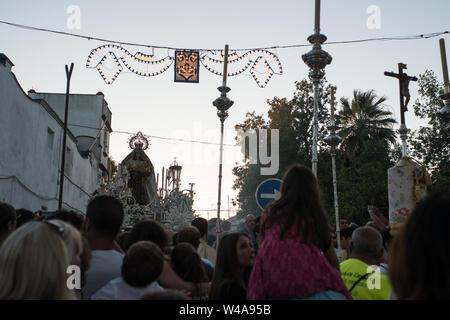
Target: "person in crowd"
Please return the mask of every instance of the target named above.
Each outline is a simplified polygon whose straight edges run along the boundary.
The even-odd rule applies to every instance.
[[[196,250],[198,250],[200,243],[200,233],[196,227],[192,226],[188,226],[181,230],[178,234],[176,240],[176,244],[184,242],[190,243],[194,248]],[[207,276],[206,282],[211,281],[213,276],[214,270],[212,263],[208,260],[202,257],[200,257],[202,263],[203,263]]]
[[[15,230],[16,226],[16,212],[14,208],[10,205],[6,203],[2,202],[0,202],[0,247],[6,238]]]
[[[171,253],[171,264],[173,269],[179,277],[188,282],[193,282],[195,285],[195,290],[191,293],[192,299],[197,299],[206,300],[208,295],[207,288],[203,284],[209,281],[204,262],[201,259],[193,245],[187,242],[181,242],[176,244]]]
[[[156,220],[150,219],[144,219],[136,224],[131,230],[128,238],[127,245],[129,247],[133,244],[139,241],[151,241],[160,247],[160,248],[164,253],[168,243],[167,236],[164,229]],[[158,280],[160,285],[165,288],[172,289],[185,290],[190,292],[195,291],[195,285],[191,282],[186,282],[179,277],[173,270],[166,258],[163,265],[163,270]]]
[[[82,298],[82,292],[81,288],[83,288],[86,282],[86,272],[89,268],[90,262],[90,251],[87,244],[87,239],[82,236],[80,231],[75,228],[72,224],[52,217],[52,218],[44,221],[59,231],[66,245],[69,254],[70,260],[70,266],[76,266],[80,268],[80,288],[75,288],[76,292],[77,298]]]
[[[425,199],[418,203],[394,238],[389,256],[389,274],[393,288],[399,300],[407,299],[434,300],[450,300],[450,242],[448,238],[450,226],[450,190],[446,190],[428,195]]]
[[[117,238],[117,243],[121,249],[125,252],[127,251],[128,247],[128,239],[130,235],[131,231],[124,231],[120,233]]]
[[[133,244],[139,241],[151,241],[159,246],[163,253],[169,242],[165,231],[163,227],[156,220],[150,219],[144,219],[135,224],[131,230],[127,240],[127,246],[129,247]]]
[[[198,252],[202,258],[206,259],[210,261],[214,268],[216,261],[216,250],[209,245],[206,240],[206,239],[208,235],[208,221],[205,219],[200,217],[193,220],[192,221],[192,226],[194,226],[199,230],[200,234],[200,243],[198,248]]]
[[[344,282],[352,296],[356,300],[389,300],[391,296],[391,286],[388,279],[380,270],[379,265],[382,261],[383,256],[382,237],[378,230],[372,227],[366,226],[357,228],[353,232],[350,247],[350,258],[340,264],[341,271]]]
[[[55,213],[51,218],[52,219],[58,219],[63,221],[69,223],[81,232],[83,229],[84,222],[85,216],[82,214],[74,211],[60,210]]]
[[[207,244],[212,247],[215,248],[216,234],[216,229],[217,225],[216,224],[217,218],[213,218],[209,220],[208,221],[208,233],[206,239]]]
[[[41,221],[32,221],[23,225],[18,231],[11,234],[5,241],[0,249],[0,300],[67,300],[76,299],[76,292],[67,286],[68,276],[67,271],[73,257],[74,252],[71,253],[71,245],[67,246],[65,241],[71,232],[65,229],[70,226],[62,222]]]
[[[332,238],[332,242],[333,248],[337,248],[337,239],[336,226],[331,224],[329,226],[329,230],[331,238]]]
[[[150,291],[158,291],[163,289],[156,281],[159,277],[163,268],[164,258],[163,253],[157,245],[149,241],[140,241],[133,244],[129,249],[124,257],[121,269],[121,276],[108,282],[105,286],[92,295],[92,300],[139,300],[142,296]]]
[[[75,227],[70,224],[58,219],[51,219],[44,221],[49,225],[50,225],[56,229],[58,229],[66,245],[70,259],[70,265],[75,265],[81,267],[81,256],[83,251],[82,238],[81,234]]]
[[[345,228],[349,227],[349,221],[347,219],[343,218],[339,219],[339,228],[340,230],[344,230]]]
[[[389,270],[388,263],[391,250],[391,245],[393,241],[393,237],[391,233],[391,229],[388,225],[388,227],[384,229],[381,233],[383,241],[383,254],[382,263],[380,263],[380,272],[389,278],[388,271]],[[397,296],[394,291],[391,284],[391,293],[390,300],[397,300]]]
[[[251,244],[256,251],[257,247],[256,238],[253,231],[255,224],[256,217],[252,214],[248,214],[246,217],[246,219],[244,225],[241,227],[240,232],[248,233],[247,234],[251,240]]]
[[[350,255],[350,247],[352,234],[356,227],[348,227],[340,231],[340,238],[341,252],[336,251],[339,261],[342,262],[346,260]],[[341,259],[339,259],[340,256]]]
[[[248,279],[255,258],[255,254],[250,242],[250,239],[246,233],[234,232],[225,235],[220,239],[217,253],[217,257],[215,270],[209,293],[209,300],[246,300]]]
[[[264,240],[259,248],[255,263],[248,286],[247,299],[253,300],[270,299],[315,299],[319,297],[325,299],[352,299],[340,276],[338,260],[335,253],[325,212],[322,203],[317,179],[310,169],[302,165],[295,164],[290,166],[284,174],[281,190],[281,196],[278,200],[271,202],[262,215],[262,233]]]
[[[57,212],[46,220],[59,220],[64,222],[76,229],[79,233],[75,233],[70,227],[69,229],[73,235],[73,237],[77,239],[75,243],[81,243],[80,249],[77,248],[76,252],[78,252],[78,257],[75,258],[80,261],[75,264],[80,267],[81,277],[81,289],[86,285],[86,273],[90,266],[91,255],[91,251],[89,247],[89,242],[86,237],[81,234],[83,230],[84,220],[84,215],[73,211],[62,210]],[[83,294],[81,290],[78,290],[78,294],[81,299]],[[81,252],[79,250],[82,248]]]
[[[381,232],[383,244],[383,261],[384,262],[380,263],[381,272],[387,276],[388,274],[388,263],[391,250],[391,246],[393,239],[393,237],[391,233],[391,228],[389,227],[387,228]]]
[[[381,232],[386,229],[389,225],[389,220],[381,214],[377,207],[373,205],[368,205],[368,212],[372,222],[374,223],[370,226],[374,226],[377,230]]]
[[[254,249],[257,254],[258,249],[261,244],[263,240],[263,237],[261,231],[261,224],[259,220],[255,225],[253,231],[255,235],[256,245],[254,248]]]
[[[115,248],[119,246],[115,242],[116,237],[120,230],[124,215],[122,203],[114,197],[105,195],[101,195],[94,198],[88,205],[86,214],[85,229],[85,235],[88,240],[92,258],[91,257],[90,266],[86,274],[86,284],[82,291],[83,295],[83,299],[90,299],[92,295],[110,281],[120,276],[122,263],[124,255]]]
[[[166,237],[167,237],[167,241],[168,245],[166,246],[171,246],[173,247],[174,246],[173,239],[173,235],[176,233],[171,229],[165,229]]]
[[[225,220],[223,222],[222,220],[220,227],[222,232],[231,232],[231,223],[229,221]]]
[[[35,217],[34,213],[32,211],[22,208],[17,210],[16,211],[16,229],[18,228],[27,222],[34,221]]]

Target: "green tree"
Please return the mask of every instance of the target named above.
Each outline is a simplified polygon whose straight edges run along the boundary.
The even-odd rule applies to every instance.
[[[343,150],[348,164],[349,162],[360,154],[364,145],[365,141],[372,139],[385,140],[393,144],[395,141],[395,132],[392,125],[397,122],[392,117],[392,113],[384,108],[384,104],[386,97],[377,97],[373,90],[363,92],[359,90],[354,90],[353,94],[353,98],[351,102],[346,98],[341,98],[342,109],[337,116],[337,123],[339,127],[338,133],[343,139],[341,146],[341,150]]]
[[[438,96],[444,92],[443,84],[439,83],[434,72],[426,69],[425,73],[420,75],[418,81],[419,91],[418,89],[419,97],[413,106],[414,113],[418,118],[428,121],[428,126],[422,126],[417,130],[413,131],[410,141],[412,148],[412,155],[424,164],[431,174],[432,184],[428,189],[432,191],[450,187],[450,134],[445,128],[445,124],[437,115],[439,110],[443,107],[444,103]]]
[[[388,187],[387,169],[395,165],[390,157],[391,153],[388,142],[384,140],[379,140],[373,139],[364,141],[359,155],[352,160],[351,166],[341,166],[338,172],[338,194],[340,211],[340,215],[360,225],[364,224],[370,220],[367,210],[367,205],[375,205],[387,218],[388,206]]]
[[[295,83],[296,90],[292,99],[274,97],[273,99],[267,101],[269,107],[268,114],[268,121],[264,120],[263,115],[258,115],[253,112],[247,114],[244,122],[236,125],[236,129],[248,130],[252,129],[257,131],[259,141],[259,129],[279,129],[279,170],[274,176],[262,176],[260,172],[261,164],[250,164],[250,159],[247,158],[244,164],[233,168],[233,173],[236,177],[233,188],[240,191],[235,201],[240,207],[239,215],[254,214],[259,215],[261,211],[256,203],[255,196],[256,189],[260,182],[271,177],[281,178],[288,166],[297,162],[309,167],[311,166],[312,128],[313,114],[313,84],[306,80]],[[331,183],[331,165],[326,144],[322,141],[328,133],[325,122],[328,117],[328,111],[326,107],[329,101],[331,86],[323,79],[319,94],[320,100],[318,117],[319,123],[318,140],[319,166],[318,170],[319,182],[325,176],[330,182],[324,183],[326,203],[330,203],[329,194],[329,187]],[[248,156],[248,148],[246,148],[243,155]],[[324,161],[329,162],[324,167]]]

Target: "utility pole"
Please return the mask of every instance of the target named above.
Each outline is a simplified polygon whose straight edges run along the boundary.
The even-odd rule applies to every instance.
[[[58,210],[62,209],[63,194],[63,190],[65,170],[65,165],[66,143],[67,130],[68,116],[69,100],[70,86],[70,82],[73,69],[75,63],[71,63],[70,70],[68,69],[68,65],[65,65],[66,77],[67,81],[66,90],[65,111],[64,124],[63,138],[62,153],[61,167],[60,178],[60,187],[59,191]]]

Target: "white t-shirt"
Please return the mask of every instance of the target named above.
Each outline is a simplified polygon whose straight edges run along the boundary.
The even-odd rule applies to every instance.
[[[94,294],[92,295],[91,300],[138,300],[146,293],[150,291],[160,291],[164,289],[156,282],[152,282],[147,286],[143,288],[132,287],[124,281],[122,277],[120,277],[110,281],[103,287]]]
[[[86,273],[86,284],[82,290],[83,294],[83,299],[89,300],[94,293],[104,286],[110,281],[121,276],[121,268],[124,256],[124,255],[115,250],[91,250],[92,258],[90,263],[90,267]]]

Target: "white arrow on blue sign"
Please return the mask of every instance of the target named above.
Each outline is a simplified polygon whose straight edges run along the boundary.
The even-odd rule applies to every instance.
[[[283,182],[279,179],[273,178],[269,178],[260,183],[257,188],[255,194],[256,201],[261,210],[264,210],[267,205],[273,200],[278,200],[280,197],[281,183]]]

